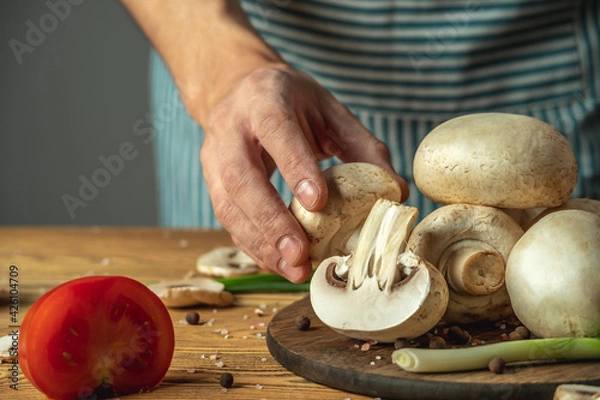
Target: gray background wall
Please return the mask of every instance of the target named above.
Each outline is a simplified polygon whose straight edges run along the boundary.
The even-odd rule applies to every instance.
[[[153,225],[157,223],[152,147],[133,134],[132,125],[149,111],[147,81],[148,42],[119,2],[115,0],[1,0],[0,8],[0,225],[28,224],[123,225]],[[112,160],[108,168],[101,160]],[[120,149],[129,161],[119,156]],[[49,4],[63,5],[54,9]]]

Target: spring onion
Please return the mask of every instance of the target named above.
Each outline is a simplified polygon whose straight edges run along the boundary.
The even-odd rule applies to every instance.
[[[306,292],[309,290],[310,280],[301,284],[296,284],[289,281],[285,278],[275,274],[267,273],[256,274],[226,278],[215,279],[224,284],[226,291],[233,293],[264,292]]]
[[[410,372],[449,372],[482,369],[487,368],[489,361],[495,357],[501,357],[507,363],[526,361],[569,360],[600,359],[600,338],[545,338],[502,342],[466,348],[440,349],[406,348],[395,350],[392,354],[392,360],[401,368]]]

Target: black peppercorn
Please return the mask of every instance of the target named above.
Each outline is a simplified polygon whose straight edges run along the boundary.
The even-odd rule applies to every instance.
[[[299,330],[304,331],[309,329],[311,322],[309,318],[305,316],[298,316],[295,322],[296,328]]]
[[[496,374],[501,374],[504,372],[505,366],[505,361],[503,358],[499,357],[493,357],[488,364],[488,367],[490,371]]]
[[[225,388],[230,388],[232,387],[234,382],[234,378],[232,374],[230,373],[223,373],[220,377],[219,381],[221,386]]]
[[[186,314],[186,318],[185,318],[188,324],[194,325],[198,324],[200,320],[200,316],[198,312],[194,311],[191,311]]]

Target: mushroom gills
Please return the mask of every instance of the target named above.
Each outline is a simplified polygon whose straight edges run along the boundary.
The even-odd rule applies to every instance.
[[[358,238],[356,250],[349,255],[328,257],[319,265],[311,283],[311,302],[316,314],[322,322],[334,330],[347,336],[363,340],[375,340],[379,342],[392,342],[399,338],[413,338],[424,334],[436,324],[445,311],[448,301],[448,290],[443,276],[435,267],[411,252],[406,252],[406,240],[417,218],[418,209],[385,199],[379,199],[373,207],[366,220]]]

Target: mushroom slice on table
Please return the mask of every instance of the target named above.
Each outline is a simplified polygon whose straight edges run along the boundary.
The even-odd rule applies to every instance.
[[[563,384],[558,386],[554,394],[553,400],[600,400],[600,386],[595,386],[579,384]]]
[[[482,321],[493,321],[509,316],[512,312],[510,301],[505,285],[505,266],[512,248],[523,234],[523,230],[514,219],[497,208],[485,206],[464,204],[453,204],[440,207],[425,217],[413,230],[408,240],[407,248],[437,267],[447,280],[451,292],[447,310],[442,319],[448,323],[468,323]]]
[[[397,181],[385,170],[375,165],[357,162],[335,165],[325,170],[324,174],[328,189],[328,200],[323,209],[318,212],[307,211],[295,197],[292,201],[289,208],[300,223],[311,242],[310,253],[313,267],[317,267],[322,260],[333,255],[345,255],[355,248],[359,232],[371,209],[377,200],[381,198],[397,201],[401,200],[401,190]]]
[[[551,337],[600,337],[600,216],[591,212],[573,209],[552,212],[541,219],[530,228],[515,245],[508,259],[506,274],[506,284],[515,314],[526,327],[537,336],[546,338]]]
[[[442,275],[435,267],[411,252],[405,252],[406,239],[418,216],[418,209],[380,198],[374,205],[360,233],[355,251],[351,255],[327,257],[318,267],[311,281],[310,296],[312,306],[318,318],[333,330],[352,338],[382,342],[392,342],[399,338],[412,338],[420,336],[435,326],[445,311],[448,301],[448,288]]]
[[[198,257],[196,265],[197,271],[203,275],[218,277],[227,277],[247,275],[259,272],[260,268],[253,259],[237,247],[231,246],[225,247],[218,247]]]
[[[448,120],[435,128],[422,140],[415,154],[413,167],[415,183],[423,195],[438,203],[445,204],[465,203],[507,208],[525,209],[560,206],[571,196],[577,182],[578,172],[577,159],[566,138],[552,126],[544,122],[528,116],[504,113],[480,113],[466,115]]]
[[[169,281],[153,284],[148,286],[163,302],[168,307],[188,307],[200,305],[223,306],[228,306],[233,304],[235,299],[233,294],[224,290],[224,284],[209,278],[198,278]]]

